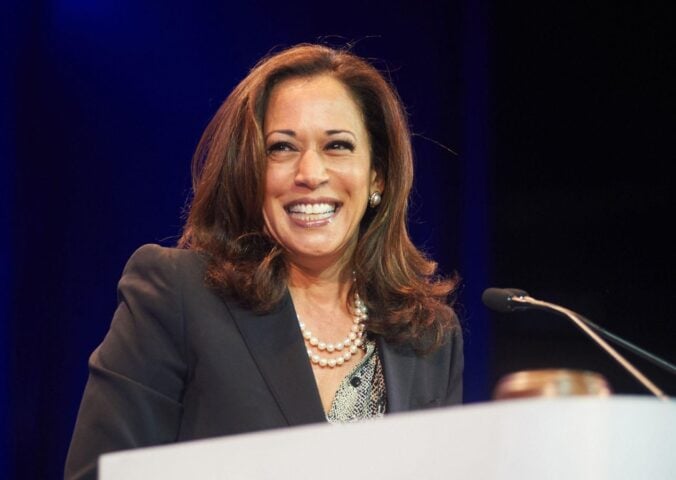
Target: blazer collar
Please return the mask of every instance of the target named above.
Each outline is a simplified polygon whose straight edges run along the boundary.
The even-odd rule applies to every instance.
[[[282,414],[289,425],[299,425],[326,421],[325,415],[313,373],[308,359],[304,342],[297,323],[297,317],[288,290],[283,299],[274,311],[265,315],[257,315],[247,310],[231,306],[234,319],[254,360],[278,405]]]
[[[282,414],[289,425],[299,425],[311,423],[325,422],[326,418],[310,363],[307,357],[305,344],[297,324],[297,316],[288,290],[283,299],[275,310],[265,315],[257,315],[245,309],[229,304],[234,319],[254,360],[278,405]],[[383,365],[388,403],[387,410],[391,413],[410,410],[412,386],[415,372],[416,356],[410,349],[389,344],[379,335],[376,339]]]
[[[390,413],[401,412],[410,410],[412,387],[416,362],[416,357],[413,351],[409,348],[389,344],[382,337],[378,336],[377,341],[378,348],[383,362],[383,367],[385,378],[387,401],[387,411]]]

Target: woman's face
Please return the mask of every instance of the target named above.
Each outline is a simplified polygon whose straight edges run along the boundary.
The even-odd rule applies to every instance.
[[[359,108],[341,82],[327,75],[306,78],[294,78],[283,81],[274,87],[270,96],[264,120],[264,132],[267,160],[263,214],[268,233],[285,249],[288,260],[299,265],[319,268],[346,263],[354,251],[360,222],[366,209],[369,194],[376,189],[382,191],[382,185],[371,165],[369,137]]]

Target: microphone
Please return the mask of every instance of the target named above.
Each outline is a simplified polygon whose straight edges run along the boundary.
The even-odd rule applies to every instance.
[[[653,361],[657,360],[659,365],[672,371],[676,371],[676,367],[661,359],[604,330],[582,316],[573,311],[559,305],[531,298],[526,291],[512,288],[487,288],[482,295],[482,301],[487,308],[503,313],[507,313],[519,310],[532,309],[548,310],[566,317],[571,320],[598,344],[655,396],[664,401],[668,401],[668,397],[652,382],[598,335],[592,328],[596,329],[603,334],[608,334],[609,338],[649,360]]]
[[[525,304],[512,300],[516,297],[523,298],[529,296],[526,292],[522,290],[511,288],[487,288],[482,295],[482,301],[488,308],[498,312],[505,313],[511,312],[517,310],[521,310],[529,308],[529,304]]]

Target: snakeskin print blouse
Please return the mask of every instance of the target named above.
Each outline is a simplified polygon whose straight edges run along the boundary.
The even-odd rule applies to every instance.
[[[327,416],[328,423],[348,423],[368,419],[382,417],[386,410],[386,392],[384,376],[375,341],[367,338],[365,343],[366,351],[365,355],[361,360],[343,380],[338,389]]]

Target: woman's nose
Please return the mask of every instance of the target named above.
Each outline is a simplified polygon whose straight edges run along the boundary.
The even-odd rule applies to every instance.
[[[299,160],[295,180],[296,184],[309,188],[314,189],[328,181],[328,173],[326,168],[325,161],[322,154],[313,149],[303,151]]]

